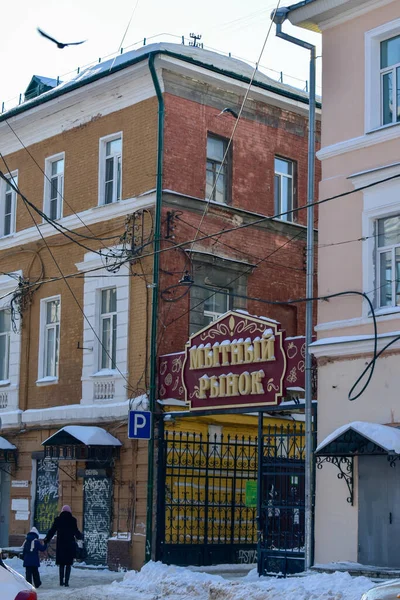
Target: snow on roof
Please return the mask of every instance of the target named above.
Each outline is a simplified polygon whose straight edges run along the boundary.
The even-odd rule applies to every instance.
[[[15,446],[2,437],[0,437],[0,450],[16,450],[16,446]]]
[[[39,80],[39,81],[45,85],[52,87],[58,86],[57,85],[59,82],[58,83],[57,79],[47,77],[36,75],[34,77]]]
[[[254,67],[243,61],[215,52],[192,46],[162,42],[146,45],[136,50],[130,51],[104,62],[95,64],[83,70],[75,77],[68,81],[61,82],[54,88],[40,95],[41,100],[50,100],[54,94],[66,93],[70,89],[90,78],[103,75],[128,66],[130,62],[137,60],[144,59],[152,53],[172,53],[176,59],[182,58],[187,61],[196,61],[206,68],[214,68],[224,72],[229,76],[230,74],[250,79],[253,75]],[[293,94],[301,101],[308,102],[308,93],[289,85],[281,83],[257,70],[253,79],[254,83],[264,86],[270,86],[276,93],[285,95]],[[37,101],[37,97],[26,101],[11,111],[27,110],[32,102]],[[52,85],[53,79],[35,76],[48,85]]]
[[[395,427],[374,423],[359,421],[354,421],[338,428],[325,438],[318,446],[316,450],[317,453],[327,446],[330,443],[338,438],[344,433],[350,430],[353,430],[388,452],[394,451],[396,454],[400,454],[400,430]]]
[[[122,444],[120,441],[105,430],[96,426],[66,426],[59,430],[43,442],[43,444],[49,444],[50,441],[61,432],[65,432],[73,437],[78,441],[88,446],[94,445],[109,446],[121,446]]]

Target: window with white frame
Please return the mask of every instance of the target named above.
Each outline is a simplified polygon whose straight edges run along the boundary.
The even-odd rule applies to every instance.
[[[17,185],[17,171],[6,176],[10,183],[3,181],[2,179],[0,187],[1,192],[0,213],[0,237],[4,237],[13,234],[15,231],[15,224],[16,208],[17,194],[13,187]]]
[[[9,309],[2,309],[0,312],[0,381],[4,382],[9,379],[9,367],[10,345],[11,321],[11,314]]]
[[[274,191],[275,205],[275,214],[280,215],[279,218],[286,221],[293,221],[293,213],[285,214],[294,209],[294,165],[293,161],[285,159],[279,157],[275,157]]]
[[[100,203],[105,205],[114,203],[121,200],[122,172],[122,134],[117,134],[100,140]]]
[[[204,327],[213,321],[217,319],[223,314],[229,310],[229,289],[215,288],[210,287],[206,292],[206,298],[204,302]]]
[[[57,379],[59,372],[60,327],[60,297],[56,297],[42,300],[41,311],[41,338],[39,360],[40,360],[39,375],[40,379],[46,378]]]
[[[400,18],[386,23],[365,33],[365,131],[367,132],[400,122]]]
[[[56,220],[62,217],[64,186],[64,168],[65,158],[64,153],[56,156],[46,159],[45,168],[45,199],[44,206],[45,214],[51,219]]]
[[[382,116],[382,125],[400,122],[400,34],[387,40],[382,41],[380,45],[381,88]]]
[[[100,309],[100,337],[101,341],[100,354],[100,369],[115,369],[116,363],[117,331],[117,289],[115,287],[101,290]]]
[[[395,306],[400,306],[400,215],[377,219],[377,247],[376,251],[377,259],[378,288],[379,308]]]
[[[84,255],[84,260],[76,265],[77,269],[84,274],[83,306],[87,318],[83,323],[83,346],[90,350],[83,352],[82,363],[82,404],[88,404],[100,401],[106,401],[121,402],[127,399],[126,377],[129,373],[128,357],[129,335],[129,316],[130,312],[129,293],[131,279],[129,265],[123,265],[116,274],[111,273],[105,269],[101,258],[95,253],[89,252]],[[102,343],[107,351],[103,352]],[[116,247],[109,251],[120,249]],[[91,271],[98,268],[95,273]]]
[[[222,203],[228,203],[230,199],[230,152],[226,153],[228,141],[208,134],[207,141],[206,183],[206,198]]]

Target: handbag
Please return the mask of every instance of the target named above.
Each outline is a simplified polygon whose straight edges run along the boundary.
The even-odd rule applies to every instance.
[[[75,544],[76,551],[75,554],[75,558],[78,560],[84,560],[86,557],[86,551],[85,546],[83,540],[77,540]]]

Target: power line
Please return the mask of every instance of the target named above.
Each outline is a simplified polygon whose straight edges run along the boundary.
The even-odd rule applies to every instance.
[[[89,319],[86,315],[80,303],[72,289],[68,281],[64,276],[60,266],[51,250],[38,225],[35,220],[30,208],[30,203],[24,203],[32,220],[37,230],[60,274],[72,296],[82,315],[92,331],[100,345],[122,378],[126,381],[128,389],[131,388],[128,380],[113,360],[112,356],[110,355]],[[9,170],[8,166],[3,156],[1,157],[8,172]],[[16,180],[12,177],[14,185]],[[18,190],[19,195],[23,197],[19,191]]]
[[[50,179],[33,155],[17,133],[13,128],[10,123],[6,119],[6,123],[20,143],[24,149],[44,176],[47,181],[51,183]],[[103,237],[91,236],[86,236],[78,232],[71,230],[64,226],[60,223],[58,225],[70,233],[86,239],[98,241],[104,241],[115,240],[120,236]],[[75,215],[79,220],[82,224],[85,227],[92,233],[90,228],[83,220],[80,216],[67,201],[64,195],[59,194],[62,200]],[[48,218],[48,222],[53,222],[53,219]]]
[[[248,85],[237,117],[229,140],[225,150],[223,158],[218,170],[214,183],[202,215],[198,227],[195,237],[192,243],[192,250],[197,238],[197,235],[201,227],[209,208],[210,203],[223,167],[225,165],[228,154],[245,106],[247,100],[256,74],[258,69],[258,65],[262,56],[274,23],[273,19],[280,5],[281,0],[278,0],[277,5],[273,13],[265,39],[257,62],[252,74]]]

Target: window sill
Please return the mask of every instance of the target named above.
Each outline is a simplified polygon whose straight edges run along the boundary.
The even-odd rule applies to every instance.
[[[117,205],[122,201],[122,199],[109,203],[99,202],[97,206],[93,207],[94,209],[98,209],[107,207]]]
[[[97,378],[98,377],[115,377],[119,375],[118,371],[114,369],[101,369],[101,370],[91,375],[91,377]]]
[[[398,306],[393,306],[389,307],[383,307],[375,310],[375,317],[378,318],[382,316],[396,315],[400,315],[400,307]],[[368,317],[372,318],[372,317],[371,313],[369,313]]]
[[[378,132],[385,131],[385,130],[400,126],[400,122],[395,122],[397,123],[392,123],[380,126],[366,131],[366,135],[371,135]]]
[[[36,383],[36,385],[41,386],[57,384],[59,380],[58,381],[58,377],[52,377],[48,376],[37,380]]]
[[[11,381],[9,379],[7,380],[0,380],[0,387],[4,387],[9,386],[11,385]]]

